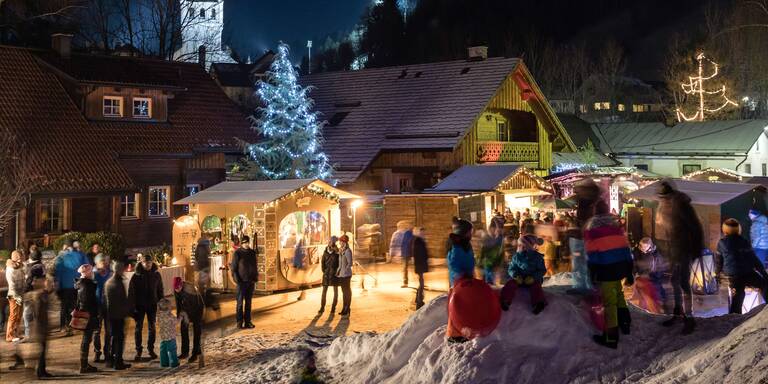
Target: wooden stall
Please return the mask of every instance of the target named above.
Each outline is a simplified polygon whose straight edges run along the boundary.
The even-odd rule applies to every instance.
[[[351,228],[341,228],[339,204],[341,199],[353,199],[359,196],[335,188],[319,180],[299,179],[295,180],[253,181],[234,181],[221,183],[174,203],[176,205],[189,205],[189,219],[183,219],[188,224],[174,226],[174,240],[179,239],[179,243],[174,242],[173,247],[178,264],[191,265],[195,256],[190,250],[199,237],[205,235],[211,240],[212,254],[211,259],[212,283],[215,287],[227,290],[234,287],[228,268],[234,250],[244,235],[248,235],[257,254],[259,275],[256,290],[262,292],[269,292],[318,283],[321,279],[320,260],[330,235],[351,232]],[[194,237],[195,225],[199,226],[200,236]],[[197,224],[189,224],[190,219]]]
[[[435,258],[444,258],[447,253],[446,244],[446,239],[452,228],[452,218],[458,215],[458,196],[449,194],[404,194],[402,195],[385,195],[384,200],[384,232],[385,246],[388,247],[393,234],[397,229],[397,223],[402,222],[408,222],[412,226],[424,227],[426,231],[425,239],[427,244],[430,257]]]

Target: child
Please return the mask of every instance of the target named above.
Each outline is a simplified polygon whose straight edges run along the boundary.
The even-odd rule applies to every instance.
[[[454,283],[461,278],[473,278],[475,265],[475,260],[471,244],[471,240],[473,233],[473,227],[471,223],[463,219],[458,219],[454,225],[452,232],[449,237],[451,241],[452,245],[447,255],[447,263],[449,270],[449,299],[453,292]],[[449,342],[458,343],[468,341],[463,335],[459,329],[452,325],[449,315],[446,331],[446,335]]]
[[[557,273],[555,267],[556,259],[556,247],[553,241],[552,236],[544,236],[544,238],[541,249],[543,256],[546,269],[546,276],[552,276]]]
[[[658,293],[659,303],[652,303],[646,303],[645,309],[655,312],[659,311],[658,304],[666,304],[666,292],[663,286],[664,276],[668,269],[664,260],[651,238],[645,237],[640,240],[638,246],[639,254],[635,262],[635,275],[638,277],[647,277],[653,288],[654,293]],[[656,308],[650,308],[652,304]]]
[[[171,302],[167,299],[163,298],[158,303],[157,321],[160,335],[160,367],[177,367],[179,364],[177,353],[176,336],[176,327],[179,321],[178,318],[171,313]]]
[[[519,244],[522,249],[515,254],[509,266],[508,272],[511,278],[504,286],[500,294],[501,307],[504,311],[508,310],[509,306],[513,299],[519,286],[529,287],[531,299],[534,314],[539,314],[547,305],[542,288],[543,277],[546,270],[544,262],[543,255],[535,250],[536,244],[541,244],[541,240],[534,235],[529,234],[520,238]]]
[[[737,220],[731,218],[724,221],[722,228],[724,236],[719,241],[717,247],[717,275],[723,274],[727,279],[733,295],[728,313],[741,314],[743,302],[745,297],[745,286],[759,288],[764,299],[768,302],[768,275],[761,261],[756,255],[749,241],[741,236],[741,226]]]

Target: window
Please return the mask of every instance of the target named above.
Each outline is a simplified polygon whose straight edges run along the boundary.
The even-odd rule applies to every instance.
[[[697,164],[683,164],[682,169],[682,174],[684,175],[697,171],[701,170],[701,165]]]
[[[149,187],[148,208],[148,215],[151,217],[169,217],[170,186],[153,186]]]
[[[507,128],[507,123],[503,121],[497,121],[498,142],[499,141],[504,141],[502,142],[510,141],[510,136],[509,131]]]
[[[187,184],[185,187],[185,196],[191,196],[197,193],[201,190],[201,188],[200,184]],[[189,205],[185,205],[183,208],[184,212],[188,213],[189,211]]]
[[[194,8],[189,8],[188,11],[188,16],[187,14],[188,19],[194,19],[195,15],[195,11]]]
[[[762,176],[768,176],[768,164],[764,163],[762,165]]]
[[[135,193],[121,196],[120,204],[121,210],[121,218],[124,219],[138,218],[138,210],[139,194]]]
[[[110,96],[103,96],[103,117],[123,117],[122,102],[122,97]]]
[[[39,216],[38,228],[41,233],[57,233],[62,231],[63,213],[63,199],[50,198],[48,199],[39,200]]]
[[[152,108],[152,99],[144,97],[133,97],[133,118],[151,118]]]
[[[399,181],[399,192],[405,192],[410,191],[411,187],[411,179],[409,178],[400,178]]]
[[[752,173],[752,169],[751,164],[745,164],[745,171],[747,174],[751,174]]]
[[[623,104],[619,104],[617,105],[618,111],[623,111],[621,112],[625,111],[625,105]]]
[[[579,107],[581,113],[587,113],[587,106],[583,104],[582,103]]]
[[[610,108],[610,102],[595,102],[594,105],[594,110],[609,110]]]
[[[211,9],[211,13],[210,18],[212,19],[216,19],[216,9]]]
[[[199,14],[199,15],[201,18],[205,18],[205,9],[203,8],[201,8]]]
[[[632,109],[633,107],[633,112],[641,113],[644,112],[648,112],[650,109],[650,105],[646,104],[633,104]]]
[[[647,170],[649,169],[647,164],[635,164],[633,165],[636,169],[641,170],[649,171]]]

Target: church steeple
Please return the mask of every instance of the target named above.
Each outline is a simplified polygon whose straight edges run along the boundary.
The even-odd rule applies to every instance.
[[[180,27],[181,31],[181,46],[174,54],[175,60],[197,62],[201,46],[205,46],[207,70],[213,62],[233,62],[229,54],[229,49],[222,42],[224,19],[224,0],[179,0],[183,15]]]

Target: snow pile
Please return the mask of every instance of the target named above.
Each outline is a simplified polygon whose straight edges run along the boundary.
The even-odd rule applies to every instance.
[[[764,309],[751,320],[729,332],[748,317],[728,316],[700,320],[696,332],[689,336],[679,336],[680,327],[663,328],[658,323],[662,318],[634,311],[632,335],[622,336],[619,350],[606,349],[593,343],[591,337],[594,331],[578,298],[548,291],[549,306],[538,316],[531,314],[528,293],[521,289],[509,311],[504,313],[497,329],[489,336],[461,344],[450,344],[445,341],[446,296],[437,298],[412,316],[401,328],[385,334],[359,334],[336,339],[329,347],[318,352],[318,364],[323,378],[330,382],[391,383],[491,383],[504,382],[527,383],[571,383],[668,382],[691,380],[701,383],[739,382],[746,383],[768,380],[768,335],[765,328],[768,323],[768,310]]]
[[[562,272],[554,275],[546,279],[542,285],[543,287],[562,286],[568,286],[569,289],[573,284],[572,272]]]

